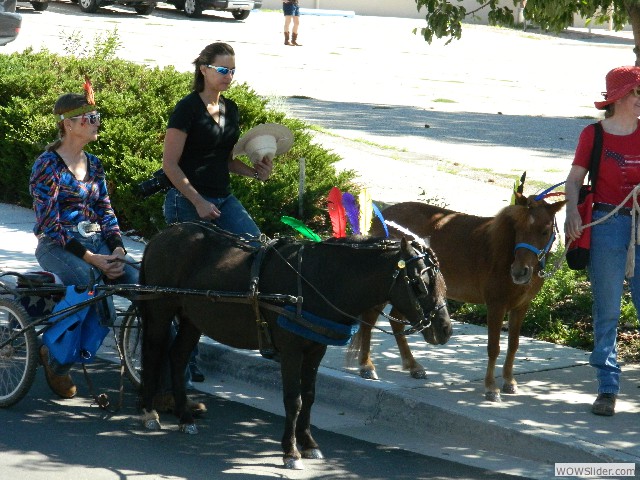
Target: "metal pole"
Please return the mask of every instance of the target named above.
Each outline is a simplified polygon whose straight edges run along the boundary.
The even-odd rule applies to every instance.
[[[299,219],[303,219],[303,200],[305,189],[305,158],[301,157],[299,160],[299,180],[298,203],[298,209],[299,207],[298,215]]]

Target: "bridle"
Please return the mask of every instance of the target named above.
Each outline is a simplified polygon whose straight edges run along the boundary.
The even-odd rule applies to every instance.
[[[514,254],[519,248],[523,248],[529,250],[535,254],[537,258],[539,266],[538,276],[542,277],[546,276],[545,275],[544,269],[546,265],[546,256],[550,251],[554,242],[556,237],[557,225],[555,218],[554,218],[552,230],[550,237],[546,245],[541,249],[536,248],[536,247],[527,243],[522,242],[515,245],[514,250]]]
[[[431,250],[416,242],[411,242],[412,247],[421,253],[406,260],[400,259],[397,263],[388,295],[388,297],[399,279],[403,282],[407,289],[411,301],[420,319],[419,321],[413,324],[406,320],[397,319],[381,311],[379,313],[390,321],[407,325],[411,326],[397,335],[410,335],[415,333],[419,333],[432,326],[432,321],[440,310],[446,307],[446,302],[435,306],[425,315],[420,301],[426,297],[430,296],[429,289],[423,278],[426,273],[434,291],[436,287],[436,277],[440,272],[436,257]],[[421,269],[418,273],[417,277],[411,278],[408,271],[409,264],[423,259],[426,268]]]
[[[446,302],[435,306],[426,316],[419,300],[429,296],[429,289],[422,277],[426,273],[435,290],[436,278],[440,271],[438,263],[435,255],[431,249],[412,240],[411,246],[420,253],[406,260],[401,258],[397,261],[396,268],[392,274],[392,279],[389,294],[398,280],[402,280],[408,290],[409,297],[420,317],[419,321],[415,324],[403,319],[399,319],[380,311],[379,313],[392,322],[411,326],[399,333],[390,332],[369,323],[344,311],[335,305],[319,291],[319,289],[306,279],[300,272],[300,268],[296,268],[287,261],[276,248],[271,248],[296,274],[298,279],[310,287],[328,306],[341,315],[357,323],[364,323],[385,333],[396,336],[407,335],[423,331],[432,325],[432,320],[440,310],[446,307]],[[345,246],[353,248],[369,249],[388,248],[399,242],[396,240],[383,240],[374,244],[346,243],[333,243],[332,246]],[[417,278],[413,278],[409,275],[407,266],[415,261],[425,260],[426,267],[419,271]],[[301,257],[304,246],[303,244],[297,254]],[[402,249],[398,247],[400,254],[402,254]]]

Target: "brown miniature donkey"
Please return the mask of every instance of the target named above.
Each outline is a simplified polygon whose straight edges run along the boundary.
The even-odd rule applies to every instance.
[[[508,313],[509,328],[508,347],[502,373],[503,380],[502,393],[515,394],[518,387],[513,375],[513,366],[518,347],[521,324],[532,300],[542,287],[544,278],[540,275],[555,237],[555,215],[564,206],[565,201],[550,203],[517,193],[514,205],[507,206],[494,217],[478,217],[418,202],[407,202],[396,204],[384,210],[384,217],[422,237],[430,237],[430,244],[438,258],[447,288],[447,298],[467,303],[486,304],[488,331],[488,363],[485,378],[485,396],[487,400],[497,402],[501,400],[494,373],[497,359],[500,352],[500,334],[504,319]],[[370,355],[371,328],[377,321],[380,309],[372,309],[363,314],[363,323],[350,348],[352,356],[356,352],[359,358],[360,375],[366,378],[378,379]],[[426,377],[424,369],[414,358],[405,337],[396,335],[404,369],[409,371],[414,378]],[[375,236],[384,234],[381,224],[377,223],[370,233]],[[402,235],[396,229],[389,228],[390,236]],[[398,317],[398,311],[391,310],[391,316]],[[393,331],[403,327],[392,323]]]

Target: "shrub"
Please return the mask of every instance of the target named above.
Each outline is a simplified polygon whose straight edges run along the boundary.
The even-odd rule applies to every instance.
[[[119,43],[114,34],[98,41],[90,54],[80,57],[74,55],[60,56],[47,51],[37,52],[32,50],[0,56],[0,149],[0,201],[27,206],[31,205],[28,184],[32,162],[57,135],[56,123],[50,111],[58,96],[68,92],[81,93],[84,74],[91,78],[96,94],[96,100],[103,119],[99,139],[87,146],[87,150],[101,158],[107,172],[112,202],[122,226],[148,237],[165,226],[161,208],[164,195],[158,194],[142,200],[137,194],[135,186],[148,178],[161,166],[164,135],[168,118],[178,100],[191,90],[192,74],[180,72],[171,67],[151,68],[115,58],[113,54]],[[288,118],[282,113],[270,108],[268,100],[260,97],[246,84],[232,86],[226,95],[238,104],[241,114],[241,128],[243,132],[260,123],[275,122],[284,124],[294,132],[295,146],[286,154],[276,158],[272,178],[264,183],[233,175],[232,188],[265,234],[272,236],[278,232],[295,233],[278,221],[283,214],[298,218],[298,158],[306,158],[307,187],[303,199],[304,214],[302,220],[321,235],[330,231],[329,219],[326,213],[326,196],[333,185],[357,195],[357,186],[353,183],[354,171],[336,172],[333,164],[340,158],[312,142],[308,125],[301,121]],[[74,52],[83,51],[72,36],[67,49]]]

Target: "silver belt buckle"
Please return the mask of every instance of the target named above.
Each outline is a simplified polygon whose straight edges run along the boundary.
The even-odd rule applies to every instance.
[[[91,226],[91,222],[87,221],[82,221],[78,223],[77,228],[78,232],[82,237],[87,238],[92,235],[95,233],[93,232],[87,232],[86,229],[90,224]]]

